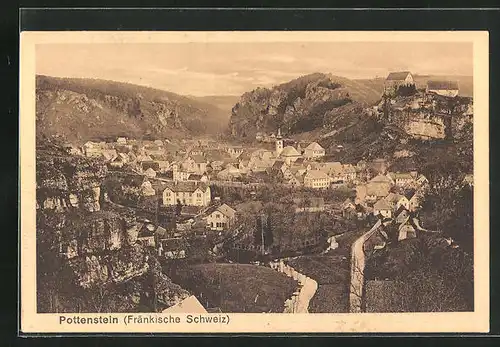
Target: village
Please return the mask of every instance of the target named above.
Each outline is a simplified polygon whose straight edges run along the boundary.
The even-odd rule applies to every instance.
[[[156,212],[156,217],[143,219],[143,225],[137,227],[138,241],[156,249],[159,255],[169,258],[183,258],[189,256],[189,252],[181,247],[180,235],[185,235],[187,230],[197,230],[196,235],[204,235],[206,231],[217,232],[221,239],[230,239],[234,247],[250,250],[259,249],[251,243],[244,245],[235,242],[242,203],[235,205],[217,195],[215,187],[240,188],[250,192],[247,200],[255,200],[255,190],[259,188],[281,187],[293,192],[305,191],[313,194],[313,198],[295,198],[293,202],[297,213],[314,213],[326,211],[339,219],[350,220],[394,219],[400,223],[398,241],[417,236],[408,215],[416,215],[422,204],[428,184],[428,179],[416,170],[405,172],[388,172],[389,163],[381,158],[369,162],[361,160],[354,164],[329,161],[324,148],[317,142],[298,142],[284,137],[278,127],[276,134],[257,133],[255,140],[256,147],[230,144],[208,139],[183,140],[176,143],[168,139],[140,140],[121,137],[111,142],[88,142],[79,147],[67,143],[66,148],[70,154],[102,159],[109,168],[110,176],[118,179],[119,184],[106,193],[106,201]],[[415,86],[411,72],[395,72],[387,76],[385,93],[389,95],[399,88]],[[429,81],[426,92],[451,97],[458,95],[458,84],[449,82]],[[340,204],[327,204],[321,194],[314,198],[314,192],[334,192],[340,190],[352,193]],[[175,222],[170,221],[158,222],[158,211],[177,210]],[[343,146],[339,144],[336,149],[341,151]],[[136,197],[127,200],[127,195]]]
[[[82,145],[66,144],[65,149],[71,155],[100,159],[108,168],[108,177],[101,190],[103,194],[102,200],[107,209],[128,209],[136,212],[138,222],[126,230],[136,242],[149,249],[164,263],[185,260],[204,263],[210,257],[226,262],[258,263],[263,260],[282,259],[292,256],[324,253],[340,247],[336,237],[361,230],[370,230],[362,243],[363,255],[352,253],[359,258],[382,249],[390,242],[397,242],[418,237],[418,233],[428,231],[420,226],[418,217],[429,187],[429,179],[416,168],[403,172],[390,171],[390,162],[382,158],[348,163],[333,160],[331,154],[316,141],[297,141],[286,137],[278,127],[274,133],[257,132],[252,145],[230,143],[219,140],[195,138],[178,141],[167,139],[136,139],[123,136],[111,141],[88,141]],[[411,72],[390,73],[386,80],[385,95],[390,96],[399,88],[415,88]],[[458,84],[449,82],[428,81],[425,93],[454,98],[458,93]],[[67,259],[78,256],[76,244],[68,244],[61,248],[61,252]],[[277,236],[276,232],[280,227],[271,227],[271,214],[283,229],[290,228],[288,236]],[[393,235],[388,235],[381,226],[392,224]],[[290,210],[293,222],[285,221],[284,217]],[[54,202],[46,201],[43,208],[53,208]],[[334,149],[341,152],[344,146],[340,142]],[[297,223],[302,233],[294,231],[293,223]],[[472,184],[471,175],[467,175],[467,184]],[[350,309],[355,312],[359,306]]]

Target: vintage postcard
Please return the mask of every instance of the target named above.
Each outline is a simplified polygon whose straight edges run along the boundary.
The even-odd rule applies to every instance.
[[[244,333],[489,332],[489,316],[488,31],[438,32],[253,32],[22,32],[21,37],[20,93],[21,261],[21,332],[26,333]]]

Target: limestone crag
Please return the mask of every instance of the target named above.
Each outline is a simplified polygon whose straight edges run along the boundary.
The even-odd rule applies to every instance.
[[[213,105],[164,91],[122,83],[101,80],[81,79],[66,79],[43,76],[37,76],[36,99],[37,135],[50,137],[56,135],[64,137],[69,141],[82,141],[94,139],[120,136],[139,137],[146,135],[158,138],[168,138],[192,136],[220,131],[222,125],[228,120],[224,112]]]
[[[473,115],[472,98],[466,97],[445,97],[433,94],[427,94],[419,92],[414,95],[406,97],[398,97],[383,101],[379,104],[378,109],[383,121],[396,126],[402,129],[409,135],[414,138],[427,140],[428,139],[461,138],[468,129],[472,126],[473,120]]]
[[[329,119],[335,115],[349,113],[354,110],[359,111],[352,105],[367,105],[376,101],[381,96],[376,92],[363,85],[350,80],[326,74],[318,73],[307,75],[269,89],[265,88],[258,88],[250,92],[243,94],[240,100],[233,108],[229,126],[231,134],[234,136],[254,138],[257,132],[264,132],[268,133],[276,131],[276,127],[281,127],[282,131],[288,134],[295,134],[319,128],[329,128],[330,124]]]

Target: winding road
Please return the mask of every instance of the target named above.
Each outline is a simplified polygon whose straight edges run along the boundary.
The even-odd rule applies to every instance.
[[[379,219],[372,227],[369,231],[364,234],[353,243],[351,250],[351,280],[349,298],[350,313],[359,313],[362,309],[362,298],[364,283],[364,271],[366,263],[365,255],[363,247],[365,242],[372,236],[373,236],[382,224],[382,220]]]

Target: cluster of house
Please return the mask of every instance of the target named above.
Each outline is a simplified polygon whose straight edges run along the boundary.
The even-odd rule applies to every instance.
[[[416,85],[414,77],[410,71],[390,72],[384,83],[384,93],[387,95],[393,95],[401,87],[415,87]],[[459,86],[458,81],[452,80],[428,80],[425,87],[426,93],[435,94],[448,97],[456,97],[459,93]]]
[[[226,204],[219,203],[211,206],[200,214],[194,218],[178,222],[167,227],[166,229],[159,225],[148,220],[144,220],[136,226],[136,241],[146,247],[154,248],[158,256],[170,259],[182,259],[189,256],[189,248],[193,247],[192,242],[197,238],[203,238],[206,234],[196,235],[189,231],[191,231],[198,226],[204,229],[209,229],[215,231],[219,231],[219,235],[222,235],[222,231],[226,231],[235,223],[237,216],[236,210]]]
[[[303,186],[311,188],[324,188],[329,187],[331,183],[354,180],[356,172],[352,165],[342,165],[338,163],[319,163],[317,159],[325,156],[325,149],[316,142],[312,142],[303,147],[285,146],[279,129],[275,140],[275,150],[218,144],[184,146],[161,140],[140,142],[119,137],[116,142],[110,143],[89,141],[80,148],[69,145],[68,149],[71,153],[84,155],[90,157],[100,157],[106,162],[111,170],[121,170],[126,167],[135,172],[151,178],[158,178],[180,182],[198,181],[204,183],[211,181],[223,181],[278,182],[293,186]],[[172,193],[193,193],[194,191],[178,191],[187,184],[171,188]],[[164,200],[176,201],[176,196],[170,195],[171,199]]]
[[[429,182],[425,176],[415,171],[405,173],[397,173],[389,172],[385,174],[379,174],[364,184],[357,185],[355,199],[346,199],[342,206],[343,216],[347,218],[356,218],[361,219],[371,214],[385,219],[390,218],[397,220],[405,219],[407,215],[420,209]]]

